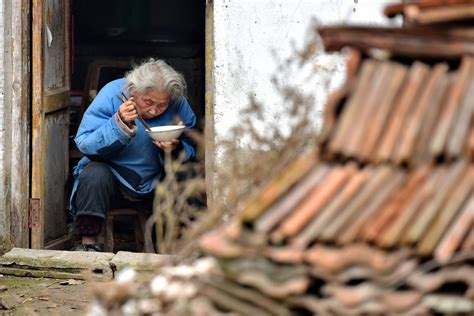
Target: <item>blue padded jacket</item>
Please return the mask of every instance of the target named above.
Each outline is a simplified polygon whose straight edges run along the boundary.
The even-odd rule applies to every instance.
[[[84,155],[75,168],[73,173],[75,180],[71,196],[71,210],[74,214],[73,199],[79,183],[78,177],[87,164],[94,160],[103,161],[109,164],[114,175],[126,188],[140,196],[152,192],[157,182],[164,178],[164,152],[153,144],[152,140],[141,123],[137,122],[135,135],[125,132],[115,117],[121,102],[117,97],[123,91],[125,84],[125,79],[117,79],[104,86],[90,105],[84,115],[75,138],[76,146]],[[177,119],[182,121],[188,130],[196,126],[196,117],[185,97],[175,102],[172,102],[164,113],[152,119],[145,119],[149,127],[174,124]],[[195,148],[191,141],[186,136],[180,136],[180,148],[185,151],[185,160],[195,158]]]

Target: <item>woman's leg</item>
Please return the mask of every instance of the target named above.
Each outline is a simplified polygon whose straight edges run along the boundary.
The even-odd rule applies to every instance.
[[[113,175],[110,169],[110,166],[105,163],[99,162],[90,162],[81,173],[79,177],[79,184],[75,199],[76,215],[76,226],[79,233],[81,235],[83,244],[92,244],[96,243],[97,236],[100,234],[107,211],[109,210],[111,201],[118,195],[118,182]]]

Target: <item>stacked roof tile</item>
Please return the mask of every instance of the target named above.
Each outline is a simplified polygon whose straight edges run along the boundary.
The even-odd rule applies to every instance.
[[[357,77],[347,89],[348,93],[339,97],[346,101],[334,100],[327,110],[327,121],[323,142],[327,142],[328,150],[332,154],[356,159],[366,162],[382,162],[389,161],[399,164],[404,162],[414,165],[442,157],[453,159],[464,157],[474,150],[468,136],[473,133],[472,116],[474,109],[474,57],[464,57],[458,70],[450,70],[446,63],[438,63],[432,66],[419,62],[415,62],[407,66],[396,62],[382,61],[371,59],[364,61]]]
[[[359,166],[354,163],[336,164],[316,161],[313,154],[298,162],[271,185],[241,213],[241,222],[208,234],[201,242],[203,248],[209,253],[222,259],[222,266],[229,279],[246,288],[257,290],[272,299],[277,299],[287,308],[297,310],[301,308],[316,314],[336,314],[393,313],[418,314],[432,311],[468,313],[474,311],[474,255],[473,251],[474,199],[473,192],[474,166],[472,161],[461,159],[449,164],[426,164],[408,171],[389,164]],[[291,179],[296,173],[298,180]]]
[[[329,96],[318,150],[303,157],[297,161],[248,202],[233,223],[206,235],[201,241],[202,249],[220,259],[222,272],[219,280],[229,286],[214,287],[227,297],[217,303],[215,293],[207,297],[223,310],[243,313],[236,306],[243,306],[257,313],[282,314],[305,312],[316,314],[430,314],[434,312],[468,314],[474,313],[474,81],[474,54],[473,1],[459,0],[428,0],[388,6],[385,13],[390,16],[404,13],[411,28],[405,29],[350,27],[333,27],[320,30],[327,50],[335,50],[351,45],[347,63],[347,82],[342,88]],[[260,300],[250,299],[257,292]],[[275,306],[282,308],[275,313]]]
[[[474,2],[470,0],[422,0],[387,6],[385,13],[389,16],[404,14],[410,27],[406,29],[355,27],[331,27],[322,29],[321,33],[326,50],[338,50],[346,46],[352,47],[347,56],[347,83],[329,96],[317,150],[302,157],[250,199],[231,223],[204,236],[200,241],[202,250],[218,259],[219,267],[199,276],[182,267],[178,269],[181,280],[157,278],[153,281],[156,294],[160,292],[160,310],[206,315],[227,312],[245,315],[285,315],[300,314],[333,315],[427,315],[435,313],[474,315],[474,58]],[[193,289],[183,286],[193,279]]]

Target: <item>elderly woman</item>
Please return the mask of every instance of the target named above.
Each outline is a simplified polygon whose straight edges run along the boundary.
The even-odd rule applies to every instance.
[[[75,141],[78,149],[85,155],[74,169],[75,181],[71,198],[71,209],[74,216],[77,230],[82,237],[82,243],[77,250],[90,251],[102,251],[101,245],[97,243],[97,237],[101,231],[106,214],[109,209],[130,207],[151,209],[153,200],[153,192],[156,182],[164,179],[164,151],[169,151],[173,153],[184,152],[185,159],[192,159],[195,155],[195,149],[190,140],[183,136],[170,142],[152,141],[142,124],[135,123],[139,113],[150,127],[174,124],[177,120],[188,128],[194,128],[196,121],[195,115],[184,96],[186,86],[183,76],[163,61],[150,59],[127,74],[125,78],[112,81],[102,88],[83,116]],[[129,96],[127,101],[123,102],[118,99],[122,93]]]

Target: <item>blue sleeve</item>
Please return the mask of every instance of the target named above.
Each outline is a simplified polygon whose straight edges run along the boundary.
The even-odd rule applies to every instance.
[[[131,140],[131,136],[124,132],[118,123],[115,117],[116,109],[118,109],[119,101],[116,96],[121,90],[121,86],[119,86],[115,80],[102,88],[85,113],[78,130],[75,141],[79,150],[86,155],[98,155],[104,158],[110,158],[115,154],[121,151]]]
[[[188,102],[184,97],[177,103],[177,112],[176,114],[184,124],[186,127],[186,129],[193,129],[196,124],[196,117],[190,106]],[[194,142],[190,138],[185,135],[180,137],[181,144],[182,143],[185,154],[185,160],[194,159],[196,155],[196,151]]]

